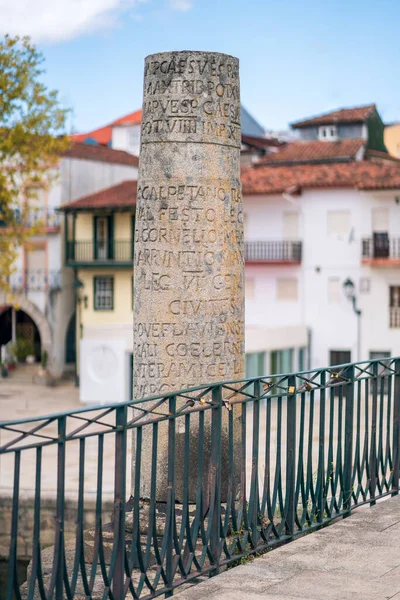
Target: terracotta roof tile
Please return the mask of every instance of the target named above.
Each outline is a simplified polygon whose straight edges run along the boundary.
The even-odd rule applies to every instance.
[[[364,161],[359,162],[293,165],[287,166],[274,166],[266,165],[248,168],[242,172],[242,181],[243,193],[247,195],[268,194],[277,194],[282,193],[290,189],[299,191],[303,188],[334,188],[347,187],[366,190],[393,189],[400,189],[400,165],[391,163]]]
[[[137,185],[137,180],[127,180],[120,183],[92,194],[83,197],[63,205],[60,209],[68,211],[79,210],[104,209],[131,208],[136,205]]]
[[[336,141],[300,141],[290,142],[280,148],[279,151],[269,154],[260,160],[259,164],[266,164],[297,163],[303,162],[332,160],[339,161],[354,159],[359,150],[367,143],[361,139],[345,139]]]
[[[142,115],[142,111],[141,109],[124,116],[117,119],[112,122],[111,125],[126,125],[141,124]]]
[[[137,167],[139,163],[139,159],[138,157],[121,150],[116,150],[112,148],[100,145],[90,144],[75,141],[67,151],[63,155],[64,157],[103,162],[132,166],[133,167]]]
[[[284,142],[280,142],[277,138],[268,138],[255,136],[251,136],[242,134],[242,143],[257,148],[262,149],[270,147],[279,147],[285,144]]]
[[[85,133],[73,134],[69,137],[74,140],[80,142],[84,142],[87,140],[93,140],[102,145],[110,145],[112,138],[112,127],[116,125],[141,124],[142,110],[138,110],[134,112],[119,118],[113,121],[108,125]]]
[[[87,140],[93,140],[99,144],[108,146],[111,141],[112,135],[112,129],[110,125],[85,133],[77,134],[73,134],[69,137],[73,140],[79,142],[84,142]]]
[[[370,105],[351,108],[345,108],[315,116],[307,119],[295,122],[291,124],[292,128],[300,128],[312,125],[320,125],[336,123],[348,123],[365,122],[372,112],[376,111],[376,107],[375,103]]]

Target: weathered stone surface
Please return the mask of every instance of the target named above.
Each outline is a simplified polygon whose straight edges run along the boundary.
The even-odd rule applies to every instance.
[[[148,56],[145,62],[144,95],[135,241],[134,282],[134,396],[139,398],[208,383],[242,378],[244,374],[244,307],[243,218],[240,176],[240,156],[241,134],[238,59],[223,54],[190,51],[164,53]],[[191,421],[190,457],[184,453],[184,423],[177,423],[176,463],[181,471],[185,460],[190,462],[190,499],[195,500],[197,446],[195,418]],[[158,458],[157,501],[166,501],[166,475],[167,443],[167,423],[158,432]],[[151,436],[144,430],[141,497],[150,497]],[[176,472],[176,492],[178,499],[182,497],[182,473]],[[210,447],[209,426],[204,443],[206,472]],[[223,463],[227,461],[226,439],[222,446]]]
[[[238,60],[226,55],[202,52],[170,52],[146,57],[145,70],[142,135],[135,242],[134,355],[134,382],[136,398],[193,386],[206,382],[240,378],[243,374],[244,347],[243,308],[243,219],[239,164],[241,136]]]

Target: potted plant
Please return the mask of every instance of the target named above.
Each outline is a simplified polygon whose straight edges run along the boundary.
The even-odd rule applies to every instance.
[[[12,352],[13,354],[19,362],[33,362],[35,361],[34,353],[34,349],[33,342],[29,340],[19,337],[13,345],[12,348]],[[30,358],[28,360],[28,357],[32,357],[34,361]]]

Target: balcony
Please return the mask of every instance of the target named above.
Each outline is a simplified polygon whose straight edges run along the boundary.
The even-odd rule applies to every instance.
[[[124,266],[133,267],[133,240],[115,240],[104,243],[89,241],[71,241],[67,242],[66,253],[66,262],[67,266],[93,267],[94,266]]]
[[[251,241],[245,242],[245,249],[244,254],[246,263],[286,264],[300,264],[302,257],[302,242],[298,241],[291,241],[282,240],[278,241]]]
[[[19,293],[38,292],[62,289],[61,288],[62,279],[61,274],[61,270],[35,269],[26,269],[17,271],[10,276],[9,281],[10,286],[13,291]]]
[[[53,208],[45,208],[41,208],[21,211],[17,208],[14,212],[14,216],[15,220],[18,225],[22,224],[26,227],[37,227],[46,229],[48,231],[59,231],[60,225],[60,214]],[[6,223],[4,220],[0,220],[0,227],[6,227]]]
[[[362,263],[374,266],[385,266],[387,267],[400,266],[400,238],[390,238],[387,233],[375,233],[372,238],[366,238],[362,239]]]

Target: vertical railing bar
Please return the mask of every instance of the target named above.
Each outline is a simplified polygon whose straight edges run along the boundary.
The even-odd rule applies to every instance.
[[[318,509],[317,510],[317,518],[318,522],[322,522],[324,518],[326,501],[324,492],[325,488],[325,432],[326,410],[326,375],[325,371],[322,371],[320,376],[319,409],[319,441],[318,464],[318,471],[316,489],[316,496]]]
[[[90,594],[89,584],[87,578],[86,567],[84,557],[84,490],[85,452],[85,438],[81,438],[79,441],[79,478],[77,523],[76,534],[76,548],[75,557],[72,580],[71,581],[71,591],[73,598],[75,593],[80,567],[83,586],[86,595]]]
[[[8,574],[7,591],[6,600],[13,600],[13,592],[14,592],[18,600],[21,598],[18,585],[18,580],[17,567],[18,563],[17,558],[18,521],[19,513],[19,500],[20,478],[21,452],[16,449],[14,456],[14,471],[13,494],[12,509],[10,542]]]
[[[354,411],[354,367],[352,366],[347,368],[346,375],[348,381],[346,388],[345,426],[344,461],[344,467],[343,482],[344,486],[343,493],[343,509],[347,512],[348,516],[351,512],[352,486],[353,458],[353,433]]]
[[[370,457],[369,461],[370,467],[370,494],[371,506],[376,504],[375,496],[376,492],[377,474],[376,438],[377,418],[377,384],[378,364],[373,362],[372,392],[372,404],[371,425],[370,448]]]
[[[393,495],[397,495],[399,489],[400,467],[400,359],[396,359],[394,365],[395,370],[394,381],[393,412],[393,474],[392,483]]]
[[[286,416],[287,420],[286,453],[286,487],[285,510],[285,517],[286,525],[285,529],[286,535],[293,537],[294,533],[295,517],[296,506],[295,505],[295,483],[296,454],[295,450],[296,446],[296,377],[291,375],[288,379],[287,410]]]
[[[219,571],[220,554],[221,516],[221,448],[222,426],[222,390],[221,386],[215,386],[212,391],[212,400],[213,406],[211,416],[211,447],[209,477],[210,503],[213,507],[212,522],[210,540],[210,549],[213,563],[216,569],[212,571],[212,575],[216,575]]]
[[[173,596],[173,579],[174,575],[173,568],[174,526],[175,514],[175,465],[176,413],[176,396],[171,396],[169,400],[168,440],[168,473],[167,496],[167,511],[165,536],[167,537],[166,556],[166,566],[167,588],[165,595],[166,598]]]
[[[35,487],[34,512],[33,550],[31,573],[28,592],[28,600],[33,600],[36,581],[38,581],[38,587],[40,596],[42,600],[46,600],[46,594],[43,581],[43,574],[41,564],[40,522],[41,498],[41,475],[42,453],[42,448],[37,446],[36,451]]]
[[[259,456],[260,404],[260,381],[258,380],[254,382],[254,394],[255,398],[252,403],[253,405],[253,428],[252,451],[252,465],[250,491],[248,512],[250,516],[251,542],[253,549],[257,548],[259,533],[258,535],[259,515],[259,472],[258,474]],[[246,409],[246,405],[242,408]]]
[[[110,566],[110,577],[112,581],[112,592],[115,600],[124,599],[125,554],[125,506],[126,484],[127,432],[127,406],[120,406],[115,409],[116,417],[115,448],[115,467],[114,490],[114,545],[116,545],[115,563]]]

